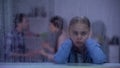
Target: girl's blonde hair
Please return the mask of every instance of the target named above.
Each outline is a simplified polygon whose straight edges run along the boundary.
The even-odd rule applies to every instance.
[[[69,26],[69,30],[74,24],[78,23],[82,23],[88,26],[89,30],[91,27],[91,26],[90,22],[88,18],[84,16],[80,17],[73,17],[70,22]]]

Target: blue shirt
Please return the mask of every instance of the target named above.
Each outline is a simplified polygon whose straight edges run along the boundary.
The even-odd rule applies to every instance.
[[[86,63],[94,63],[98,64],[106,62],[106,57],[102,50],[101,50],[100,46],[96,41],[92,39],[88,39],[85,44],[87,51],[86,55],[87,57],[86,61],[87,59]],[[72,46],[72,41],[69,39],[67,39],[61,46],[58,51],[54,56],[54,61],[57,63],[68,63],[69,59],[70,61],[70,63],[74,63],[75,59],[71,59],[75,56],[74,55],[73,53],[75,52],[71,52],[73,51],[71,50],[73,45]],[[83,63],[82,60],[84,60],[80,57],[83,55],[79,55],[78,58],[79,63]],[[71,54],[71,58],[70,56]]]

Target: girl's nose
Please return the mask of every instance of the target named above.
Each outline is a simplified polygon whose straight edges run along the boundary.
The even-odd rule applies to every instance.
[[[79,33],[77,39],[80,40],[82,39],[81,33],[80,35]]]

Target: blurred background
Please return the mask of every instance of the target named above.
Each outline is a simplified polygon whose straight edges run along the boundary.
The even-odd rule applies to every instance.
[[[120,63],[120,24],[120,14],[119,16],[120,10],[120,0],[0,0],[0,62],[5,62],[5,55],[4,57],[5,49],[6,44],[5,46],[6,37],[5,39],[6,34],[12,30],[13,24],[13,20],[15,16],[15,14],[20,13],[24,13],[29,17],[30,25],[30,31],[34,33],[41,34],[42,34],[43,37],[42,38],[38,37],[26,37],[26,46],[27,44],[29,48],[35,49],[39,47],[39,42],[44,40],[47,38],[43,39],[43,38],[46,34],[48,31],[49,20],[52,16],[57,15],[58,15],[64,18],[64,19],[67,24],[68,25],[71,18],[75,16],[86,16],[90,19],[92,26],[93,33],[92,38],[94,38],[103,46],[101,46],[103,50],[106,54],[108,58],[108,62],[119,63]],[[31,59],[30,58],[29,62],[43,62],[40,60],[38,60],[42,57],[36,57]]]

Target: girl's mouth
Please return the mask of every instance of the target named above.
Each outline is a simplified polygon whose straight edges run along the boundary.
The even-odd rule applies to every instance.
[[[78,44],[82,44],[82,42],[78,41],[75,42]]]

